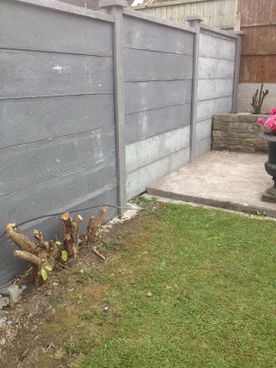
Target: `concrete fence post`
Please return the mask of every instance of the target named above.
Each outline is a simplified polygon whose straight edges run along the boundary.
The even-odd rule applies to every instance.
[[[199,46],[200,28],[200,24],[203,20],[199,17],[195,16],[190,16],[185,19],[189,24],[196,32],[194,35],[193,56],[193,71],[192,88],[191,105],[191,109],[190,144],[190,162],[196,158],[196,135],[197,113],[197,107],[198,85],[198,72]]]
[[[244,33],[241,31],[234,32],[237,36],[235,47],[235,57],[234,74],[233,85],[232,104],[232,113],[236,113],[237,111],[237,101],[238,91],[239,79],[240,65],[241,51],[241,47],[242,37]]]
[[[124,81],[124,69],[123,50],[122,39],[123,17],[123,8],[128,6],[125,0],[101,0],[99,4],[99,8],[104,8],[106,12],[114,16],[115,19],[113,31],[114,78],[115,113],[116,135],[116,148],[118,187],[118,195],[119,211],[120,217],[125,210],[126,204],[126,172],[125,149],[125,104]]]

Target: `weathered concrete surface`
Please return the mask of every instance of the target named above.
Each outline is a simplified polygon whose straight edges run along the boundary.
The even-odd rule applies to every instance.
[[[214,114],[223,113],[228,113],[232,110],[233,90],[233,82],[235,67],[235,40],[207,31],[202,28],[200,33],[199,42],[198,77],[196,115],[195,149],[194,156],[198,157],[211,150],[211,134],[212,118]]]
[[[264,154],[256,154],[212,151],[194,161],[187,164],[178,170],[150,184],[147,189],[148,194],[155,195],[214,206],[247,212],[251,213],[264,212],[269,216],[276,217],[276,204],[261,201],[261,197],[266,188],[272,184],[272,180],[266,173],[264,167],[264,163],[268,157]]]
[[[150,182],[174,170],[190,160],[190,118],[193,70],[193,33],[168,27],[139,18],[124,16],[123,38],[124,54],[124,61],[126,129],[126,195],[128,200],[136,195],[142,193]],[[136,68],[132,67],[135,62]]]
[[[0,189],[0,235],[4,232],[6,223],[22,223],[50,213],[57,213],[69,210],[105,204],[118,205],[118,174],[114,95],[113,16],[53,2],[41,1],[20,2],[2,0],[0,4]],[[13,278],[25,265],[13,255],[14,246],[8,240],[0,237],[0,286]],[[34,226],[38,226],[48,240],[59,234],[60,228],[58,217],[51,217],[40,222],[36,221],[21,228],[26,235],[30,235]],[[107,219],[111,218],[118,213],[117,209],[110,207]],[[81,214],[85,218],[97,212],[95,208]],[[30,2],[37,5],[31,7]]]

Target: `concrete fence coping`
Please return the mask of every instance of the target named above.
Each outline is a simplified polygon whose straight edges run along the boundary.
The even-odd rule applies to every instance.
[[[159,18],[158,17],[150,16],[144,13],[133,10],[129,8],[124,8],[123,10],[123,14],[132,17],[138,18],[147,21],[155,23],[169,27],[173,28],[192,33],[196,33],[196,31],[192,28],[188,26],[182,25],[179,23],[177,23]]]
[[[127,7],[128,5],[126,1],[124,0],[100,0],[99,5],[100,8],[113,7]]]
[[[205,24],[200,24],[201,31],[211,34],[220,38],[224,38],[224,37],[228,38],[237,39],[239,36],[239,32],[237,32],[225,31],[215,27],[211,27]]]
[[[186,21],[191,22],[203,22],[203,19],[199,16],[187,16],[186,19]]]

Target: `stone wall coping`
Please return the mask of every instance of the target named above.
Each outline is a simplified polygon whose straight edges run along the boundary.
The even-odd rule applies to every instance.
[[[257,125],[257,119],[260,117],[266,118],[269,116],[265,114],[259,114],[259,115],[247,113],[237,113],[235,114],[215,114],[213,117],[213,121],[215,122],[219,121],[224,123],[237,122],[256,123]]]
[[[226,116],[230,116],[245,117],[251,117],[256,119],[256,121],[258,117],[267,117],[270,115],[266,114],[261,114],[245,113],[221,113],[213,115],[215,116],[222,117]]]

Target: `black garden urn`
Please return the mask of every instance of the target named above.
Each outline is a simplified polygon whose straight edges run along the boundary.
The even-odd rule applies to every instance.
[[[264,201],[275,202],[276,204],[276,135],[274,135],[265,133],[264,132],[263,137],[268,143],[268,159],[265,163],[265,168],[268,174],[271,175],[274,183],[274,185],[266,190],[262,197],[263,202]]]

